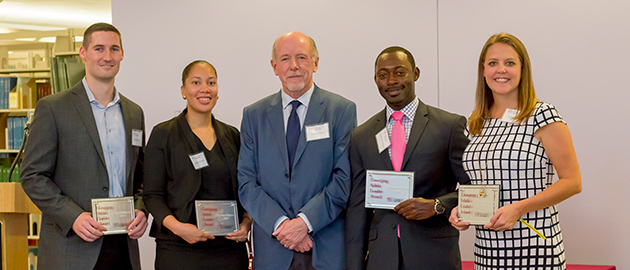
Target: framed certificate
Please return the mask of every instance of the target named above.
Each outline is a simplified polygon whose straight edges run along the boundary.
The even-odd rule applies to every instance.
[[[413,197],[414,172],[381,171],[377,170],[366,170],[365,205],[366,208],[393,209],[398,204],[403,201]]]
[[[239,230],[238,208],[235,200],[196,200],[195,205],[198,229],[214,236],[224,236]]]
[[[499,207],[499,199],[500,189],[499,185],[461,185],[459,188],[459,202],[458,207],[459,221],[468,222],[473,225],[484,225],[488,223]]]
[[[102,232],[107,235],[110,234],[123,234],[127,233],[127,225],[132,222],[135,217],[134,202],[132,195],[127,197],[110,198],[96,199],[92,199],[92,216],[96,221],[107,229],[107,231]]]

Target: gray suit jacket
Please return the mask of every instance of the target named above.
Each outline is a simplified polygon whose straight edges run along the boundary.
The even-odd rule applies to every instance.
[[[421,221],[409,220],[391,210],[364,208],[366,170],[394,170],[387,149],[379,153],[375,135],[386,127],[386,110],[378,113],[355,130],[350,143],[350,158],[352,169],[352,188],[348,204],[346,224],[346,246],[347,270],[367,269],[398,269],[399,253],[397,227],[400,226],[400,244],[406,269],[461,269],[460,255],[458,241],[459,232],[448,223],[448,216],[457,203],[456,185],[469,183],[469,179],[462,166],[462,154],[469,141],[464,134],[466,119],[462,116],[450,113],[424,104],[420,101],[415,117],[406,148],[401,171],[414,171],[414,196],[429,199],[439,198],[446,207],[445,213]],[[364,260],[369,249],[368,261]]]
[[[356,127],[356,106],[353,102],[315,86],[311,98],[298,144],[291,175],[289,175],[288,155],[285,136],[281,97],[280,91],[244,108],[241,130],[241,144],[238,167],[239,197],[243,206],[253,218],[254,222],[253,230],[255,255],[254,268],[258,270],[268,270],[288,269],[293,257],[294,251],[287,249],[272,237],[276,220],[283,215],[293,219],[301,212],[306,215],[313,227],[312,237],[313,243],[313,266],[317,269],[344,269],[343,244],[344,220],[343,214],[349,193],[350,183],[350,165],[348,159],[347,146],[351,131]],[[307,126],[328,123],[329,138],[306,142],[305,131]]]
[[[38,268],[43,269],[92,269],[98,258],[102,243],[102,237],[91,243],[83,240],[71,229],[76,218],[83,212],[91,212],[91,198],[108,198],[109,181],[102,148],[95,120],[83,84],[80,82],[71,89],[44,98],[38,101],[30,134],[25,148],[22,166],[21,181],[25,192],[42,212],[42,219],[38,260]],[[144,144],[144,117],[142,108],[120,94],[120,102],[126,134],[126,196],[135,196],[135,208],[145,211],[141,196],[143,147],[133,147],[131,143],[133,129],[143,130],[143,146]],[[128,239],[130,256],[134,269],[140,269],[139,253],[137,240]]]

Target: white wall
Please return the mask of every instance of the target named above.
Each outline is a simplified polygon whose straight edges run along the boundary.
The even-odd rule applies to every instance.
[[[227,0],[139,1],[112,0],[113,22],[122,31],[125,56],[116,85],[119,90],[144,108],[148,131],[154,125],[175,116],[185,105],[179,93],[182,68],[194,59],[207,59],[218,69],[220,100],[213,113],[220,119],[239,127],[243,107],[278,90],[280,85],[269,64],[271,46],[275,38],[290,30],[302,31],[316,39],[320,54],[320,68],[314,77],[317,85],[341,94],[357,103],[360,124],[385,106],[373,82],[374,59],[381,50],[390,45],[402,45],[413,53],[422,72],[416,89],[419,96],[426,103],[465,115],[472,111],[478,55],[485,40],[494,33],[505,31],[513,33],[525,43],[532,59],[535,84],[539,98],[556,105],[571,128],[583,175],[583,193],[560,204],[560,216],[569,264],[614,264],[620,269],[630,268],[630,235],[623,226],[630,222],[626,192],[630,185],[627,173],[621,169],[630,163],[628,143],[624,140],[630,129],[622,120],[630,115],[629,106],[624,104],[630,96],[624,80],[629,70],[630,52],[621,48],[630,42],[630,22],[623,13],[630,10],[630,3],[626,1],[506,1],[484,0],[454,1],[369,0],[323,1],[231,1]],[[144,269],[153,269],[154,249],[153,239],[146,236],[141,239],[141,253]],[[471,260],[474,234],[471,230],[461,235],[462,259]]]

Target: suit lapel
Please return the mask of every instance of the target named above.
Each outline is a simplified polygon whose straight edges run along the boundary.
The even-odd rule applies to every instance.
[[[376,140],[376,134],[377,134],[383,130],[386,126],[387,122],[386,115],[386,109],[383,109],[382,111],[378,113],[378,118],[377,116],[376,121],[374,129],[374,137],[373,141],[376,146],[375,149],[379,150],[378,149],[378,144]],[[380,160],[381,159],[386,167],[387,170],[392,170],[393,172],[393,166],[391,160],[391,158],[387,149],[386,149],[379,153]]]
[[[195,136],[187,122],[185,116],[187,112],[187,109],[185,109],[178,115],[177,120],[177,124],[180,131],[181,136],[185,138],[185,141],[189,147],[192,151],[190,154],[195,154],[199,152],[200,152],[195,139]]]
[[[130,185],[133,181],[128,181],[134,178],[130,175],[131,169],[134,164],[132,163],[136,161],[134,158],[134,146],[132,146],[132,136],[133,122],[131,108],[131,102],[119,93],[121,110],[123,118],[123,125],[125,129],[125,133],[126,161],[125,160],[126,168],[125,174],[127,177],[127,191]]]
[[[403,162],[401,168],[405,168],[405,166],[409,159],[425,129],[427,124],[429,120],[427,107],[422,101],[418,100],[419,101],[418,106],[410,133],[409,139],[406,147]]]
[[[289,171],[288,158],[288,153],[285,134],[284,125],[283,111],[282,104],[281,92],[278,92],[273,98],[267,111],[268,117],[267,117],[278,146],[282,155],[286,170]],[[298,148],[299,150],[299,143]]]
[[[323,114],[324,114],[327,105],[324,98],[323,98],[321,89],[315,85],[309,104],[304,122],[303,128],[301,129],[300,136],[296,150],[294,165],[297,164],[300,158],[304,152],[307,144],[306,139],[305,128],[307,125],[311,125],[321,123]],[[328,127],[332,126],[330,123]]]
[[[238,151],[232,148],[234,144],[230,142],[231,137],[229,137],[225,128],[224,125],[220,124],[213,116],[212,119],[213,126],[217,138],[217,142],[223,151],[226,159],[232,181],[232,189],[234,192],[235,198],[237,198],[238,183],[236,182],[237,177],[236,173],[237,169],[237,156],[233,155]]]
[[[70,90],[74,95],[72,101],[74,104],[82,121],[85,126],[104,167],[106,168],[106,164],[99,135],[97,126],[95,121],[93,112],[88,98],[86,93],[86,89],[83,87],[83,83],[79,83]]]

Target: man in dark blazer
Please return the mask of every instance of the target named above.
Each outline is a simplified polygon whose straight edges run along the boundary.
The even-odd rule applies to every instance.
[[[320,88],[313,83],[312,74],[317,71],[319,57],[313,39],[299,32],[290,32],[277,39],[273,46],[271,65],[282,83],[282,90],[244,108],[241,130],[241,146],[238,165],[239,197],[244,207],[254,220],[253,236],[255,253],[254,268],[258,270],[315,269],[343,269],[345,265],[343,251],[344,218],[341,212],[345,209],[350,187],[350,167],[347,150],[350,134],[356,125],[356,105],[349,100]]]
[[[353,132],[350,144],[350,157],[352,169],[352,186],[346,217],[346,245],[347,269],[353,270],[360,269],[462,269],[458,241],[460,233],[449,224],[447,215],[457,203],[456,183],[467,184],[469,179],[462,167],[461,157],[468,140],[464,134],[465,118],[424,104],[415,95],[415,82],[419,78],[420,72],[410,52],[400,47],[390,47],[380,52],[375,64],[375,81],[381,95],[387,102],[387,107],[360,126]],[[393,210],[365,208],[366,170],[394,170],[391,155],[392,130],[395,124],[391,116],[395,112],[402,112],[406,145],[400,171],[414,171],[413,197],[398,204]],[[380,132],[386,132],[388,139],[377,141]]]
[[[120,33],[113,25],[98,22],[86,30],[80,55],[85,64],[86,77],[71,89],[44,98],[38,102],[24,154],[21,179],[25,191],[42,212],[42,219],[38,259],[38,269],[140,269],[139,251],[137,239],[142,236],[147,226],[147,221],[141,196],[144,135],[144,118],[142,108],[118,93],[114,87],[114,79],[123,56]],[[103,235],[104,228],[91,215],[91,198],[135,196],[135,218],[128,226],[128,234]]]

